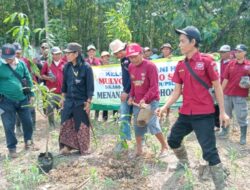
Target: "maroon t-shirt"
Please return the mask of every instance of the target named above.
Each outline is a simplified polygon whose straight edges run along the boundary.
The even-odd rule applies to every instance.
[[[160,98],[159,94],[158,75],[158,71],[156,65],[148,60],[144,59],[143,60],[141,64],[137,66],[131,63],[129,66],[129,72],[131,80],[131,85],[130,96],[135,98],[134,102],[139,103],[143,98],[147,104],[155,100],[159,100]]]
[[[187,115],[209,114],[215,112],[214,108],[214,104],[212,98],[207,89],[200,84],[190,73],[185,64],[184,61],[179,61],[176,68],[172,81],[179,84],[182,84],[183,104],[180,109],[180,113]],[[190,65],[195,73],[207,84],[211,87],[213,81],[219,80],[219,76],[217,66],[213,59],[210,56],[199,53],[201,52],[196,52],[190,60],[188,60]]]
[[[41,75],[49,75],[49,72],[53,72],[52,73],[55,77],[56,78],[55,82],[52,82],[48,80],[46,80],[46,86],[50,89],[56,88],[55,89],[54,93],[59,94],[61,93],[62,84],[63,80],[63,68],[65,63],[64,60],[60,60],[60,62],[57,67],[54,63],[53,61],[50,65],[50,67],[46,61],[45,64],[44,63],[41,73]]]
[[[240,81],[242,76],[250,76],[250,61],[246,60],[241,64],[237,63],[237,60],[232,60],[228,65],[226,68],[224,75],[224,78],[228,80],[228,82],[224,90],[224,94],[227,95],[232,96],[236,96],[247,97],[249,89],[241,88],[239,85]]]

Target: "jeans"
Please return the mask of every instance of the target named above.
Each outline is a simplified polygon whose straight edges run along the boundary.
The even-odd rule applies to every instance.
[[[17,140],[16,138],[15,131],[16,115],[17,113],[21,121],[23,129],[24,140],[25,144],[27,141],[32,139],[33,130],[32,126],[32,122],[30,110],[29,103],[27,98],[21,101],[14,101],[9,99],[5,97],[4,96],[0,102],[0,108],[4,110],[4,112],[1,116],[5,132],[7,147],[9,150],[16,149]]]
[[[121,140],[131,140],[131,131],[130,127],[131,119],[132,110],[133,106],[128,105],[127,101],[123,102],[121,102],[120,109],[120,136]]]

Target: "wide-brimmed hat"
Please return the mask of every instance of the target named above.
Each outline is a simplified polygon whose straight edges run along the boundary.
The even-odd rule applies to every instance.
[[[109,46],[111,51],[114,53],[116,53],[120,51],[125,49],[126,45],[126,43],[123,43],[121,40],[117,39],[113,41],[112,41]]]

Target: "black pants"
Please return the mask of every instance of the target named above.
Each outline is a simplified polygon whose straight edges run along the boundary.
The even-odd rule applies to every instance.
[[[108,119],[108,110],[103,110],[103,115],[102,116],[103,120],[107,121]],[[98,119],[99,117],[99,110],[96,110],[95,113],[95,119]],[[118,111],[117,110],[113,110],[113,117]]]
[[[195,132],[197,138],[200,145],[202,149],[203,155],[203,159],[207,161],[208,161],[210,166],[215,165],[221,162],[218,153],[216,146],[216,140],[214,132],[214,114],[198,115],[186,115],[180,114],[179,117],[174,125],[171,130],[171,132],[168,138],[168,142],[169,146],[173,149],[179,148],[181,145],[183,138],[187,135],[193,131]]]
[[[217,105],[215,105],[215,127],[220,128],[220,124],[219,115],[220,115],[219,106]]]

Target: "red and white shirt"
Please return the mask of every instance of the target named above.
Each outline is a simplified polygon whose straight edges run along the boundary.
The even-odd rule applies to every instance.
[[[224,90],[224,94],[227,95],[232,96],[236,96],[247,97],[249,89],[241,88],[239,85],[240,81],[242,76],[250,76],[250,61],[246,60],[241,64],[238,63],[237,60],[232,60],[230,62],[226,68],[224,75],[224,79],[227,79],[228,81],[228,82]]]
[[[146,103],[150,103],[155,100],[159,101],[160,97],[159,94],[158,75],[158,71],[156,65],[148,60],[144,59],[140,65],[135,65],[131,63],[129,66],[129,72],[131,81],[131,85],[130,96],[133,97],[135,102],[138,103],[143,99]]]
[[[187,115],[210,114],[215,112],[214,108],[214,104],[212,98],[207,89],[200,84],[191,74],[187,68],[183,60],[178,62],[172,81],[179,84],[182,84],[183,104],[180,109],[180,113]],[[212,86],[212,81],[219,80],[219,76],[217,66],[213,59],[210,56],[196,52],[190,60],[188,60],[189,63],[194,72],[209,86]]]
[[[49,66],[47,62],[45,62],[41,71],[41,75],[49,75],[49,72],[53,72],[52,73],[55,77],[56,78],[55,82],[54,82],[47,80],[46,81],[46,86],[50,89],[56,88],[55,89],[54,93],[59,94],[61,93],[63,78],[63,68],[65,64],[65,61],[61,59],[58,65],[55,64],[53,60]]]

